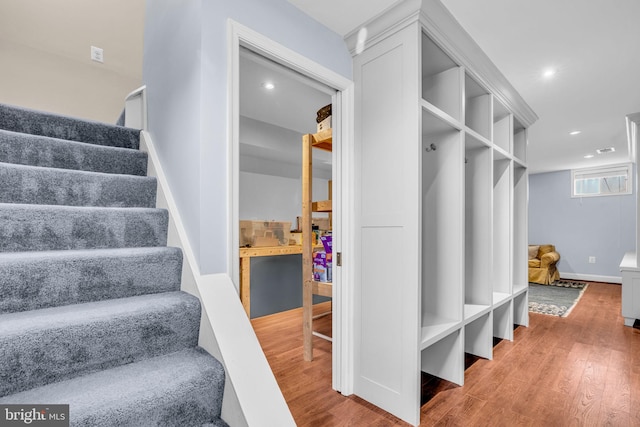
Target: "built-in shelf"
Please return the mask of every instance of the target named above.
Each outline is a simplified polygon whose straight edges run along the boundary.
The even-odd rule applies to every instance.
[[[465,131],[465,135],[466,141],[470,141],[466,146],[479,144],[485,147],[491,147],[492,145],[491,141],[487,138],[481,135],[472,129],[466,128]]]
[[[450,318],[425,313],[423,316],[423,320],[421,338],[421,344],[420,349],[423,350],[436,342],[461,326],[461,322]]]
[[[460,122],[462,113],[462,85],[463,73],[462,69],[427,36],[423,33],[422,38],[422,98],[428,102]]]
[[[524,283],[520,283],[518,284],[514,284],[512,294],[514,297],[527,291],[528,289],[528,283],[522,284]]]
[[[421,105],[423,112],[423,119],[433,117],[439,120],[444,124],[450,127],[461,131],[464,127],[460,121],[437,107],[426,100],[422,99],[421,101]]]
[[[507,153],[511,153],[510,144],[512,124],[512,117],[508,110],[494,96],[493,101],[493,128],[492,132],[493,138],[493,143]]]
[[[491,310],[491,305],[468,304],[464,304],[464,319],[466,324],[475,320],[479,317],[485,314]]]
[[[368,395],[382,407],[414,425],[420,425],[420,370],[459,385],[464,384],[465,352],[491,360],[495,337],[512,340],[514,323],[527,323],[527,293],[522,273],[526,264],[527,216],[526,128],[536,121],[528,106],[488,61],[475,66],[474,62],[483,55],[479,52],[459,51],[455,42],[469,37],[463,31],[450,36],[442,32],[455,27],[448,12],[438,0],[415,2],[398,2],[395,17],[420,3],[420,9],[404,16],[406,20],[382,23],[378,19],[369,27],[378,37],[354,58],[355,111],[362,123],[355,129],[354,149],[355,203],[359,213],[355,218],[355,272],[354,290],[358,296],[354,328],[359,336],[355,393],[366,399]],[[404,286],[390,288],[391,276],[398,277]],[[389,321],[380,322],[380,311],[387,313]],[[420,351],[420,365],[416,367],[415,352]]]
[[[514,157],[513,159],[514,165],[514,166],[523,168],[527,168],[527,165],[523,161],[519,159]]]
[[[522,162],[526,162],[527,142],[526,129],[517,118],[513,118],[513,153],[514,157]]]
[[[511,294],[503,292],[493,292],[493,296],[492,300],[493,304],[494,307],[499,306],[506,302],[510,300],[511,296]]]
[[[492,97],[488,91],[481,86],[473,79],[469,75],[465,73],[465,125],[470,129],[487,139],[491,139],[492,119],[491,113],[492,105]]]
[[[511,155],[501,147],[497,146],[494,146],[493,149],[494,160],[511,160]]]

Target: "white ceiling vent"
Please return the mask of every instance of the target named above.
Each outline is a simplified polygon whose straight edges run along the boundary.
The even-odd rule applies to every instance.
[[[598,149],[595,151],[599,154],[603,154],[613,152],[615,151],[615,148],[613,147],[609,147],[605,148]]]

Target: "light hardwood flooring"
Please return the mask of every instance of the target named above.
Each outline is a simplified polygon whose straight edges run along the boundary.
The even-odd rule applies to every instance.
[[[463,388],[423,374],[423,405],[421,411],[421,426],[615,426],[640,426],[640,330],[624,326],[620,313],[621,285],[592,282],[579,303],[567,318],[530,314],[529,328],[519,327],[514,331],[515,341],[500,341],[494,347],[493,361],[468,357]],[[302,311],[298,309],[252,320],[254,328],[294,418],[299,426],[408,426],[404,422],[355,396],[345,397],[331,389],[331,343],[314,337],[314,362],[304,362],[302,358]],[[331,327],[329,315],[314,322],[314,329],[329,335]]]

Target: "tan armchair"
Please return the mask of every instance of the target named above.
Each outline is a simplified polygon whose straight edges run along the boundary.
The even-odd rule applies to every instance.
[[[528,270],[529,282],[541,284],[551,284],[560,278],[560,275],[556,267],[556,265],[560,258],[560,256],[555,250],[555,245],[529,245],[529,251]]]

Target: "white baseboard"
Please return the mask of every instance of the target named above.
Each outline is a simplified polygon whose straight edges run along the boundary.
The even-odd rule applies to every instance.
[[[611,283],[615,283],[622,284],[622,276],[609,276],[586,274],[574,273],[570,273],[560,272],[560,277],[563,279],[579,280],[588,281],[600,282]]]

